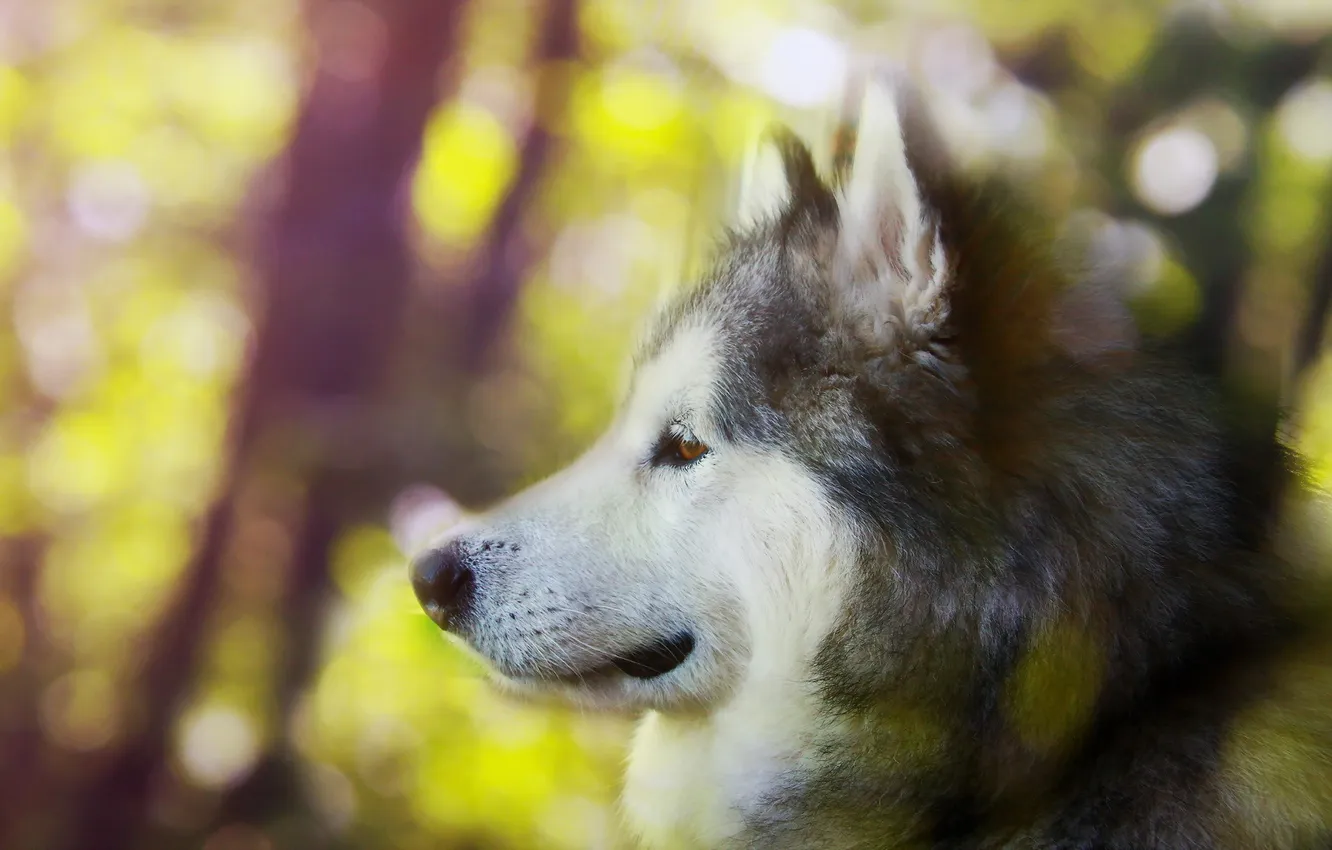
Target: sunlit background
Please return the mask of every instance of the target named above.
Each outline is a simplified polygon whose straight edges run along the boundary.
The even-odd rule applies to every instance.
[[[608,418],[635,318],[702,261],[747,140],[774,116],[824,139],[854,57],[872,53],[912,65],[962,160],[973,166],[1001,164],[1130,283],[1149,333],[1166,333],[1202,319],[1201,350],[1256,387],[1302,401],[1301,433],[1319,486],[1332,485],[1332,377],[1317,358],[1332,280],[1332,0],[910,0],[832,4],[802,0],[0,0],[0,847],[10,850],[621,847],[613,805],[627,729],[624,721],[515,706],[495,695],[419,611],[405,580],[405,555],[452,520],[571,460]],[[1289,378],[1311,363],[1307,384]]]

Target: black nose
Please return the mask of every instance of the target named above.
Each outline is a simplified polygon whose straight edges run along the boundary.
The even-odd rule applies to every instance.
[[[415,558],[411,568],[412,585],[419,602],[434,621],[442,628],[447,629],[465,615],[474,594],[475,576],[458,541],[454,540],[440,548],[430,550]]]

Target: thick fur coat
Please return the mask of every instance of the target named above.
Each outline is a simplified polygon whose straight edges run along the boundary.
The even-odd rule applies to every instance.
[[[558,696],[586,706],[644,713],[629,766],[624,807],[630,827],[651,848],[1069,848],[1332,848],[1332,658],[1317,571],[1275,554],[1276,495],[1295,467],[1273,433],[1245,428],[1215,377],[1198,373],[1178,348],[1139,339],[1114,292],[1069,280],[1045,231],[997,184],[974,181],[952,168],[918,101],[894,86],[870,86],[849,175],[826,180],[798,139],[779,131],[767,149],[776,168],[708,275],[649,327],[621,413],[602,439],[570,468],[454,532],[416,560],[412,577],[426,611],[492,664],[498,683],[524,694]]]

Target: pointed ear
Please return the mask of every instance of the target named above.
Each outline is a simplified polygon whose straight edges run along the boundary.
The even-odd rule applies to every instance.
[[[831,194],[819,175],[808,148],[788,127],[773,124],[752,145],[743,168],[735,217],[735,224],[743,230],[784,218],[799,210],[812,206],[831,208]]]
[[[777,217],[791,203],[791,189],[779,151],[768,142],[765,134],[755,138],[751,143],[742,168],[734,219],[734,224],[738,229],[747,230]]]
[[[950,270],[939,229],[939,215],[930,202],[930,182],[946,168],[946,157],[923,106],[899,79],[878,77],[867,83],[860,111],[857,138],[848,174],[838,196],[839,229],[834,279],[841,305],[868,343],[886,348],[907,338],[922,344],[941,331],[947,318],[946,288]]]

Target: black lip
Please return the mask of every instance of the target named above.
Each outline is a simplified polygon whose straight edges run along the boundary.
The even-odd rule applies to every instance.
[[[681,665],[694,650],[695,640],[690,632],[681,632],[671,637],[662,639],[614,660],[611,664],[626,675],[636,679],[648,680],[665,674]]]

